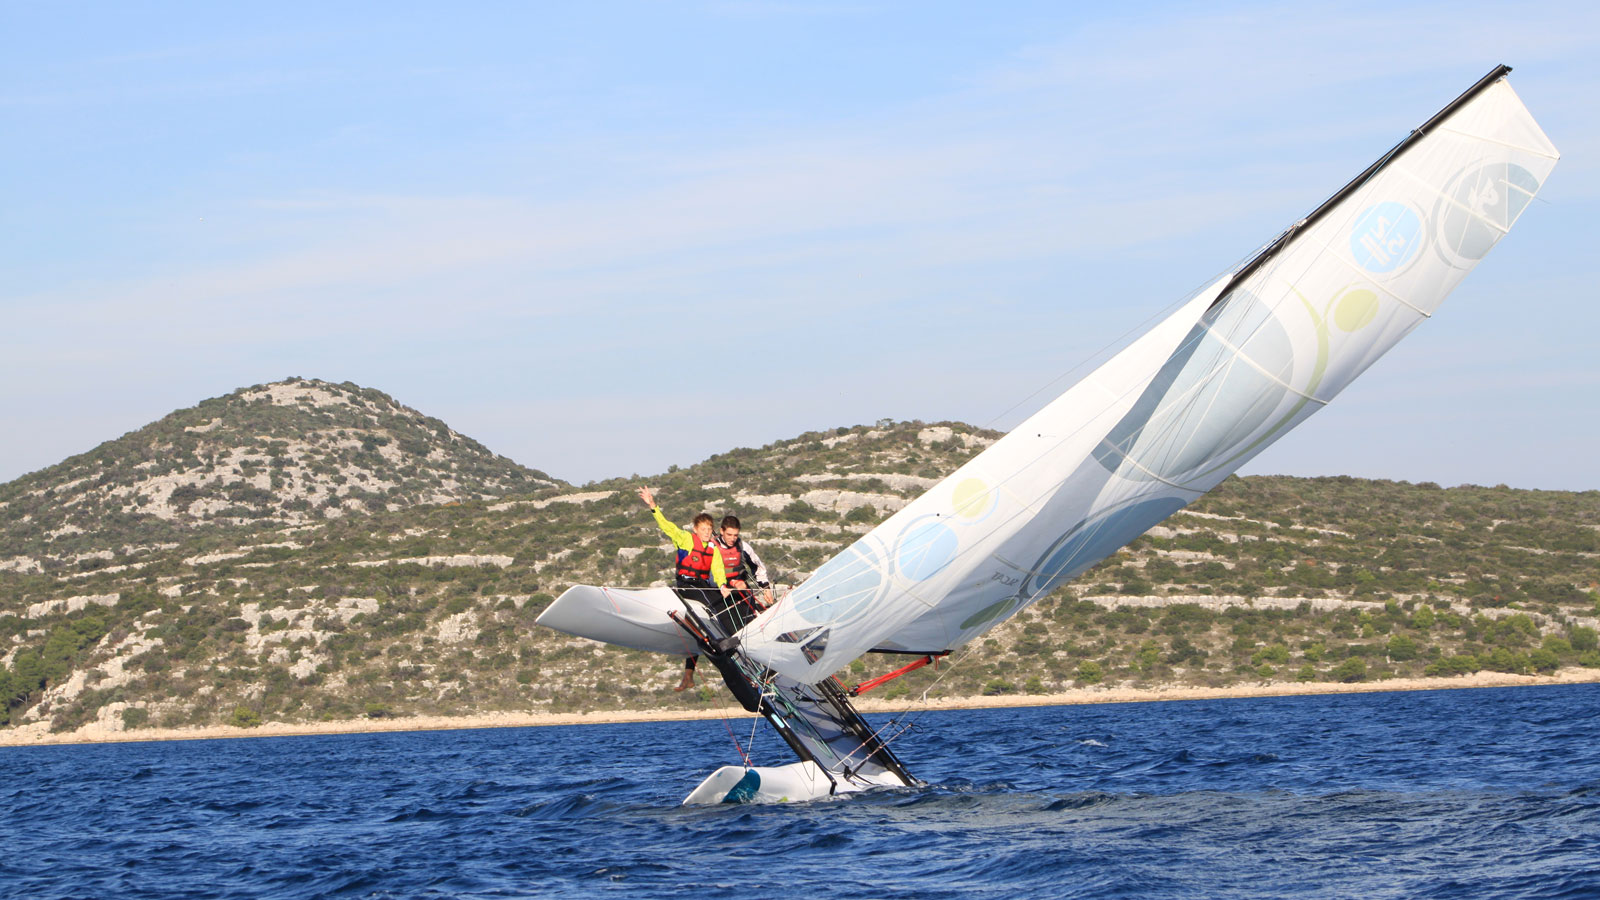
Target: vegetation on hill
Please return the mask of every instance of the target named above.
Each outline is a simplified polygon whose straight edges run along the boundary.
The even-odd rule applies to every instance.
[[[669,573],[665,544],[625,479],[570,487],[487,456],[478,471],[459,461],[449,501],[409,487],[363,507],[364,515],[286,517],[280,501],[315,471],[317,439],[301,437],[295,476],[267,482],[273,512],[230,527],[185,526],[130,547],[119,519],[102,536],[86,528],[72,556],[50,553],[51,565],[0,570],[0,724],[70,730],[92,721],[111,728],[537,710],[695,707],[719,702],[718,687],[674,695],[680,660],[599,645],[532,625],[554,596],[575,582],[641,586],[665,581]],[[890,682],[883,694],[968,695],[1050,691],[1080,685],[1378,680],[1403,675],[1548,671],[1563,665],[1600,666],[1595,630],[1600,549],[1600,492],[1565,493],[1328,478],[1238,477],[939,666]],[[737,513],[781,582],[791,584],[998,437],[957,423],[883,422],[734,450],[648,480],[670,516],[685,523],[699,510]],[[412,485],[400,470],[467,444],[447,428],[419,425],[403,455],[370,454],[363,464],[372,481]],[[256,439],[242,430],[205,451],[215,460]],[[868,656],[844,676],[856,680],[899,664]],[[188,506],[188,514],[234,482],[217,479]],[[168,436],[217,419],[209,412],[178,420]],[[2,488],[16,498],[42,485],[32,476]],[[247,399],[261,388],[230,394],[253,414],[273,411]],[[80,456],[73,478],[95,482]],[[37,506],[37,516],[76,515]],[[321,422],[323,434],[354,426]],[[506,490],[520,470],[526,488]]]
[[[481,444],[371,388],[294,378],[209,399],[49,468],[0,486],[0,570],[59,572],[97,565],[110,566],[153,545],[189,539],[198,533],[241,533],[310,524],[348,515],[567,487],[562,483],[489,452]]]

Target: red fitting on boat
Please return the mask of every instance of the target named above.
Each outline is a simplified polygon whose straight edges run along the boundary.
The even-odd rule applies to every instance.
[[[893,679],[927,665],[933,661],[933,656],[925,655],[920,659],[901,668],[863,683],[857,685],[849,690],[849,696],[858,696]]]

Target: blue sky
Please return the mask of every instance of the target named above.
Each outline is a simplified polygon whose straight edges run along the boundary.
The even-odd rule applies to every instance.
[[[1586,490],[1600,488],[1599,310],[1600,13],[1590,4],[1369,3],[1336,5],[782,2],[587,4],[72,4],[0,2],[0,410],[0,481],[46,466],[210,396],[296,374],[378,388],[525,464],[575,482],[691,464],[714,452],[882,418],[966,421],[1005,429],[1067,385],[1096,354],[1296,220],[1498,62],[1564,156],[1537,203],[1440,312],[1317,416],[1256,459],[1245,471]]]

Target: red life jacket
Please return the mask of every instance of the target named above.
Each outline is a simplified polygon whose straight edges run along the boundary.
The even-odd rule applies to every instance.
[[[711,582],[712,578],[712,554],[716,546],[714,542],[702,543],[698,535],[691,534],[693,548],[688,550],[680,550],[677,571],[679,577]]]
[[[730,582],[736,579],[744,579],[742,551],[737,547],[728,547],[718,542],[717,548],[723,559],[725,575]]]

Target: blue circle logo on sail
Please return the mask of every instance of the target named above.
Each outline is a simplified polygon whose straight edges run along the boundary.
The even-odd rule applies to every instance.
[[[883,582],[878,555],[864,538],[858,541],[822,566],[792,593],[794,611],[807,622],[835,624],[848,621],[861,614],[878,594]]]
[[[1368,271],[1379,274],[1393,272],[1405,265],[1415,257],[1422,235],[1422,221],[1420,215],[1412,208],[1400,202],[1388,201],[1369,208],[1357,219],[1350,237],[1350,248],[1356,263]]]
[[[922,581],[936,574],[953,560],[958,550],[959,540],[955,532],[938,519],[930,517],[912,524],[901,537],[895,555],[896,565],[902,576],[914,581]]]

